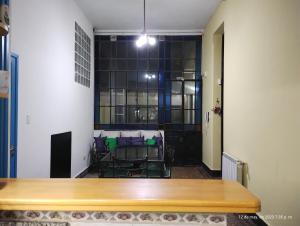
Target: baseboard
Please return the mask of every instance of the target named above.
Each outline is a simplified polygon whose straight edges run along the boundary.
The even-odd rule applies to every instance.
[[[88,167],[76,176],[74,177],[77,178],[84,178],[90,171],[90,166]]]
[[[221,174],[222,176],[221,170],[211,170],[203,161],[202,164],[206,171],[213,177],[221,177]]]

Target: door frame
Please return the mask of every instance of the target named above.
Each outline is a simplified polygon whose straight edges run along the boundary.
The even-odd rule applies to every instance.
[[[225,33],[223,33],[222,36],[222,44],[221,51],[222,49],[221,58],[221,110],[222,108],[221,115],[221,172],[222,170],[223,165],[223,161],[224,143],[224,65],[225,57],[224,53],[225,43]]]
[[[10,132],[9,137],[10,135],[9,156],[9,170],[8,168],[10,178],[16,178],[17,176],[17,164],[18,142],[18,89],[19,61],[19,57],[16,53],[11,53],[10,56],[10,73],[11,77],[10,94]],[[13,57],[16,63],[15,68],[15,76],[12,75],[13,70],[12,69],[12,63]],[[10,152],[14,151],[14,158],[11,158],[12,153]],[[12,145],[12,141],[14,141],[13,147]]]

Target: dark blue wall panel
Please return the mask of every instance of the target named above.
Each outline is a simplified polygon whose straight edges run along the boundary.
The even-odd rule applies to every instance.
[[[0,177],[7,177],[8,175],[7,169],[8,155],[8,99],[0,99]],[[8,36],[5,36],[0,38],[0,70],[8,70]],[[10,2],[7,0],[0,0],[0,4],[7,4]]]

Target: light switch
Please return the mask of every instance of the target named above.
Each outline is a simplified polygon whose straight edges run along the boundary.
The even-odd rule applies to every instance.
[[[31,122],[31,118],[30,115],[26,115],[26,123],[28,126]]]

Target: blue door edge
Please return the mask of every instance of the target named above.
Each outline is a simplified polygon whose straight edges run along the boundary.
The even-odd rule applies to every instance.
[[[18,142],[18,86],[19,64],[19,56],[15,53],[10,52],[10,66],[11,82],[10,99],[11,97],[10,104],[10,122],[11,120],[10,127],[10,134],[9,157],[9,168],[8,170],[10,179],[11,178],[16,178],[17,176],[17,164]],[[11,149],[12,145],[14,148],[14,153],[15,154],[11,155]]]

